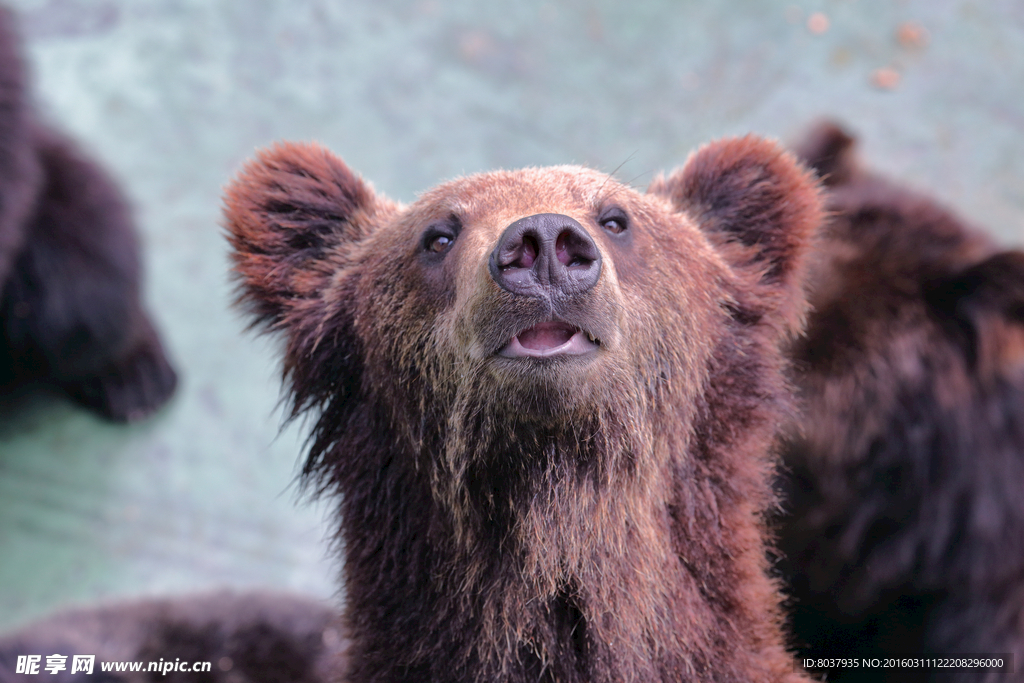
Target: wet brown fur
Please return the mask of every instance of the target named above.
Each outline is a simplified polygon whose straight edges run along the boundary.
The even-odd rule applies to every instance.
[[[296,415],[311,409],[317,415],[305,474],[338,501],[351,647],[349,681],[803,681],[783,645],[776,585],[767,576],[764,514],[772,505],[770,440],[790,406],[779,345],[802,328],[804,255],[821,216],[817,188],[807,173],[775,144],[749,137],[710,144],[694,154],[684,168],[656,180],[644,195],[596,171],[571,166],[481,174],[440,185],[406,208],[381,197],[329,152],[314,145],[282,144],[259,154],[226,190],[225,211],[243,298],[257,323],[284,335],[284,370]],[[564,214],[584,225],[603,255],[598,285],[580,296],[545,299],[516,296],[499,288],[488,273],[487,258],[506,225],[539,212]],[[595,357],[522,362],[495,356],[513,334],[554,317],[589,331],[602,342]],[[424,231],[441,222],[458,234],[443,256],[424,249]],[[611,204],[627,213],[630,228],[619,236],[601,230],[597,216]]]
[[[796,151],[825,178],[832,218],[824,232],[810,282],[812,311],[807,334],[794,349],[803,401],[802,430],[785,451],[789,517],[782,529],[782,546],[788,558],[797,636],[809,654],[831,657],[897,654],[1012,653],[1020,681],[1024,651],[1024,396],[1024,252],[1001,249],[933,200],[865,171],[854,157],[853,138],[833,123],[818,125]],[[1012,680],[1004,674],[896,671],[891,680]],[[846,670],[841,680],[884,680],[885,672]]]

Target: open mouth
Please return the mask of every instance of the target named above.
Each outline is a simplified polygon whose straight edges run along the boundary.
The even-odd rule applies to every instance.
[[[525,357],[542,358],[563,355],[580,355],[595,351],[601,343],[589,333],[565,322],[552,321],[541,323],[522,331],[512,338],[510,342],[499,351],[499,355],[507,357]]]

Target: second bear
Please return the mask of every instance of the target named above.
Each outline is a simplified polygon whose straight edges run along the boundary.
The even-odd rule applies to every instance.
[[[108,175],[64,137],[40,122],[30,103],[12,15],[0,7],[0,392],[7,393],[32,382],[55,385],[66,392],[77,402],[113,421],[142,419],[166,402],[176,386],[176,377],[141,300],[139,246],[126,202]]]
[[[854,139],[833,123],[819,125],[797,149],[826,181],[830,215],[810,282],[812,310],[807,335],[794,348],[804,407],[801,432],[786,450],[788,512],[781,538],[792,583],[795,631],[808,656],[830,658],[968,654],[1013,656],[1018,673],[1024,660],[1024,353],[1024,252],[1002,249],[933,201],[864,170],[854,157]],[[834,670],[829,680],[1010,680],[1005,673],[977,671]]]

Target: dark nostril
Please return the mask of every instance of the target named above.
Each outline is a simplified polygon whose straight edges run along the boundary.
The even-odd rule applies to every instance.
[[[521,235],[519,240],[506,240],[499,246],[500,252],[497,262],[498,267],[503,271],[511,269],[522,269],[531,268],[536,260],[540,250],[537,240],[532,234]]]
[[[559,261],[567,267],[589,266],[595,260],[590,253],[589,245],[582,240],[577,232],[567,227],[558,235],[555,245],[556,255]]]

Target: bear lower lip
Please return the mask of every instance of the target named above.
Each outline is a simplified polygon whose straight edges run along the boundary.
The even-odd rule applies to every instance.
[[[581,329],[565,323],[552,321],[538,324],[519,333],[498,353],[506,357],[529,357],[540,358],[561,355],[582,355],[598,349],[598,345]]]

